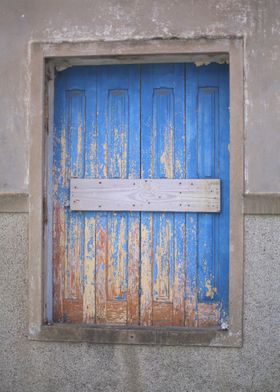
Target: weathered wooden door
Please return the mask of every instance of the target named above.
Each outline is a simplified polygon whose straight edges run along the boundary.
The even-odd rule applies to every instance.
[[[106,324],[173,326],[201,326],[218,325],[227,320],[228,310],[229,218],[229,163],[228,66],[215,64],[199,67],[192,64],[121,65],[73,67],[57,74],[55,84],[55,111],[53,145],[53,267],[54,321],[61,321]],[[126,211],[82,211],[70,207],[70,184],[75,178],[88,179],[153,179],[221,179],[221,212],[168,212]]]

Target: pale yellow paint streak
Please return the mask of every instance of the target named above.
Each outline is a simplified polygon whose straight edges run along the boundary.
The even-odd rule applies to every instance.
[[[206,297],[213,299],[215,295],[216,291],[217,293],[217,288],[213,287],[212,288],[211,281],[210,279],[205,279],[205,287],[207,290],[206,294],[205,292]]]
[[[65,188],[66,187],[69,185],[68,182],[67,170],[66,163],[66,129],[67,128],[63,127],[60,144],[61,144],[61,160],[60,164],[61,172],[61,176],[63,180],[63,184]]]
[[[83,144],[82,143],[82,134],[83,130],[82,127],[82,123],[80,119],[78,129],[78,138],[77,155],[77,159],[81,160],[80,159],[80,156],[81,158]]]
[[[111,227],[108,233],[108,260],[107,291],[107,295],[109,300],[116,299],[117,296],[122,296],[127,289],[126,284],[124,288],[123,284],[125,280],[125,261],[127,256],[126,247],[127,236],[126,223],[126,218],[122,215],[119,225],[117,214],[114,213],[111,217]],[[117,242],[117,232],[119,237]],[[117,262],[117,269],[115,266]]]
[[[164,168],[165,176],[166,178],[171,179],[173,178],[173,128],[170,126],[169,128],[165,130],[164,140],[164,144],[165,148],[160,158],[160,161]]]
[[[154,282],[154,291],[158,294],[156,300],[167,301],[172,301],[171,295],[169,274],[170,266],[170,253],[171,229],[171,221],[163,219],[164,214],[161,214],[160,221],[160,235],[159,242],[156,247],[156,251],[155,258],[154,262],[157,263],[157,270],[158,272],[156,282]]]
[[[103,173],[103,177],[106,178],[108,177],[108,144],[106,143],[103,144],[104,159],[103,170],[102,169]]]

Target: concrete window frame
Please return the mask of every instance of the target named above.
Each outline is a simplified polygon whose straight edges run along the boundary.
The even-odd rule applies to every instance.
[[[30,72],[31,76],[29,118],[30,137],[29,184],[29,262],[28,274],[29,288],[29,338],[33,340],[105,343],[163,345],[188,345],[226,347],[242,347],[243,281],[243,250],[244,232],[243,224],[244,160],[243,116],[244,104],[243,75],[243,38],[231,38],[184,40],[155,40],[96,42],[76,42],[48,43],[34,42],[30,43]],[[54,84],[52,74],[55,67],[62,69],[72,65],[95,64],[162,62],[179,62],[194,61],[198,64],[226,60],[230,61],[230,262],[229,285],[229,327],[226,331],[210,328],[198,329],[176,328],[96,326],[62,324],[60,325],[48,323],[48,314],[51,310],[50,298],[51,276],[47,262],[48,246],[47,240],[50,227],[48,223],[47,193],[48,171],[48,154],[52,123]]]

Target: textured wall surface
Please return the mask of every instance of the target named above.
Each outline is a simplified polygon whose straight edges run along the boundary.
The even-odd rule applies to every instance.
[[[1,95],[0,116],[1,120],[0,143],[0,190],[7,192],[27,192],[28,182],[28,173],[27,169],[29,136],[28,129],[29,70],[29,41],[51,41],[116,40],[160,38],[176,38],[221,37],[244,36],[245,116],[246,150],[246,189],[251,192],[280,192],[280,165],[279,154],[280,134],[279,130],[280,114],[280,79],[279,75],[280,49],[280,0],[112,0],[1,0],[0,5],[0,75]]]
[[[118,346],[81,344],[32,342],[27,339],[27,231],[27,214],[0,214],[0,340],[0,392],[102,391],[139,392],[159,391],[210,392],[247,391],[276,392],[280,391],[280,308],[279,304],[280,248],[280,217],[246,217],[244,337],[244,346],[240,349],[219,348]]]
[[[244,345],[241,349],[218,348],[119,346],[80,344],[31,342],[27,337],[28,310],[27,306],[28,214],[0,214],[0,392],[64,391],[120,391],[124,392],[169,391],[199,392],[208,391],[245,391],[278,392],[280,388],[280,309],[279,302],[280,280],[280,217],[247,217],[245,240]],[[280,114],[280,0],[83,0],[0,0],[0,79],[1,93],[0,116],[0,192],[28,192],[29,125],[28,120],[30,76],[29,67],[29,43],[33,41],[55,42],[66,41],[147,39],[158,38],[208,38],[242,36],[244,41],[245,115],[245,172],[246,190],[252,192],[280,192],[279,128]]]

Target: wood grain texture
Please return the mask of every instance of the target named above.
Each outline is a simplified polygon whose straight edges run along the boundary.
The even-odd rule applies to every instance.
[[[169,189],[173,188],[175,178],[179,185],[186,177],[186,165],[185,92],[184,88],[185,64],[155,64],[142,66],[141,81],[142,98],[141,103],[141,177],[162,184],[172,184]],[[184,326],[184,299],[185,277],[184,265],[185,261],[185,213],[160,210],[150,212],[146,211],[141,213],[141,294],[140,323],[144,325]],[[179,202],[179,212],[182,207]],[[171,205],[167,203],[167,208]]]
[[[162,179],[108,179],[80,179],[72,178],[70,183],[71,195],[70,202],[71,210],[76,211],[132,211],[187,212],[220,212],[220,179],[198,179],[190,180],[182,179],[178,180]]]
[[[228,210],[229,181],[228,172],[228,113],[227,66],[213,65],[197,67],[193,64],[147,64],[139,66],[109,66],[72,68],[58,74],[56,81],[56,99],[59,103],[56,108],[54,136],[53,229],[53,245],[54,320],[90,324],[190,327],[207,327],[217,325],[228,316],[228,237],[229,233]]]
[[[228,312],[228,279],[229,257],[229,153],[228,149],[229,137],[229,129],[228,125],[229,117],[228,70],[227,66],[220,66],[214,63],[207,66],[198,67],[188,63],[186,75],[186,101],[187,151],[187,169],[189,178],[221,178],[221,212],[217,214],[194,213],[188,214],[186,218],[187,244],[186,252],[187,256],[187,278],[188,282],[186,286],[186,326],[190,327],[202,325],[203,318],[203,326],[218,324],[222,321],[227,322]]]

